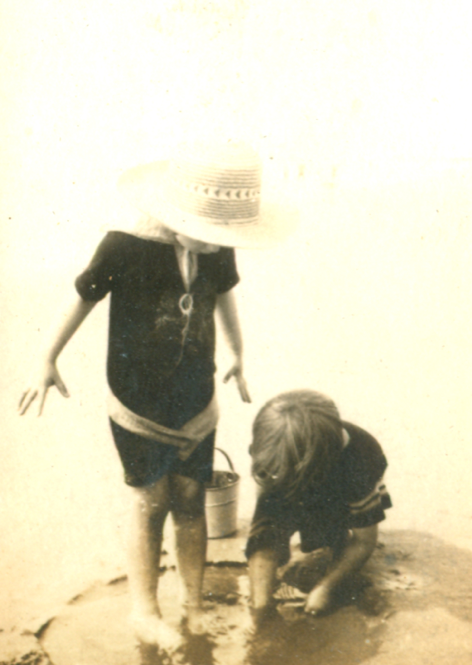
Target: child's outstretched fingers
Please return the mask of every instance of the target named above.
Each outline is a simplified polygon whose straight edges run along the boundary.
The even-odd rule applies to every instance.
[[[59,391],[63,397],[67,398],[70,396],[68,391],[57,369],[55,367],[54,382],[54,383]]]
[[[241,395],[242,401],[246,403],[251,403],[251,399],[250,395],[248,391],[246,382],[243,376],[241,375],[237,375],[236,378],[240,395]]]
[[[24,415],[27,411],[32,403],[38,398],[38,410],[37,415],[40,416],[43,410],[48,390],[51,386],[55,385],[63,397],[69,397],[68,391],[54,363],[47,363],[40,373],[38,378],[33,383],[36,387],[27,389],[23,394],[19,404],[19,414]]]
[[[41,391],[40,395],[38,411],[37,413],[38,417],[41,415],[43,410],[48,390],[48,386]]]
[[[232,368],[228,371],[223,380],[224,383],[226,383],[234,376],[237,382],[238,389],[243,402],[250,403],[251,399],[248,391],[246,382],[243,376],[242,371],[241,365],[239,363],[235,363]]]
[[[19,403],[18,408],[20,415],[24,415],[28,409],[30,405],[34,400],[37,396],[38,393],[37,390],[27,389],[23,394]]]

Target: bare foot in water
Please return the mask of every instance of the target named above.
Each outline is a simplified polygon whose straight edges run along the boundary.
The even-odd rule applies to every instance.
[[[182,635],[176,630],[164,622],[160,616],[156,614],[141,614],[133,613],[130,618],[130,621],[137,639],[143,644],[156,646],[170,654],[175,652],[182,645],[183,639]]]

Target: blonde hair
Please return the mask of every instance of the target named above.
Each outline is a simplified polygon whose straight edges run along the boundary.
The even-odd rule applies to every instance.
[[[253,440],[250,450],[252,458],[252,474],[264,492],[274,489],[281,490],[288,497],[292,497],[308,484],[313,482],[322,483],[338,458],[343,446],[342,424],[337,407],[331,399],[317,392],[309,390],[299,390],[280,394],[267,402],[258,413],[253,425]]]

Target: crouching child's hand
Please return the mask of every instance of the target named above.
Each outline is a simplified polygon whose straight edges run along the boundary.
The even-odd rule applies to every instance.
[[[314,615],[322,614],[324,612],[328,609],[331,601],[331,590],[328,586],[321,583],[312,590],[308,596],[305,606],[305,612]]]

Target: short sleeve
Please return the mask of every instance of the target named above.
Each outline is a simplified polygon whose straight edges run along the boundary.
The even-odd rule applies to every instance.
[[[76,278],[75,283],[76,289],[83,300],[95,302],[103,299],[108,293],[112,289],[113,281],[116,275],[121,244],[118,234],[108,233],[98,246],[90,263],[86,269]]]
[[[231,248],[223,248],[217,253],[218,264],[216,289],[218,294],[224,293],[232,289],[239,281],[239,277],[236,266],[235,251]]]
[[[349,516],[348,525],[351,528],[363,528],[371,526],[385,520],[385,510],[392,507],[392,503],[383,480],[381,478],[376,484],[373,490],[360,501],[348,503]]]
[[[370,526],[385,519],[384,511],[392,505],[390,498],[383,481],[383,476],[387,466],[387,461],[379,443],[369,434],[359,428],[345,425],[351,437],[351,441],[343,453],[343,498],[349,514],[348,524],[349,528],[362,528]]]

